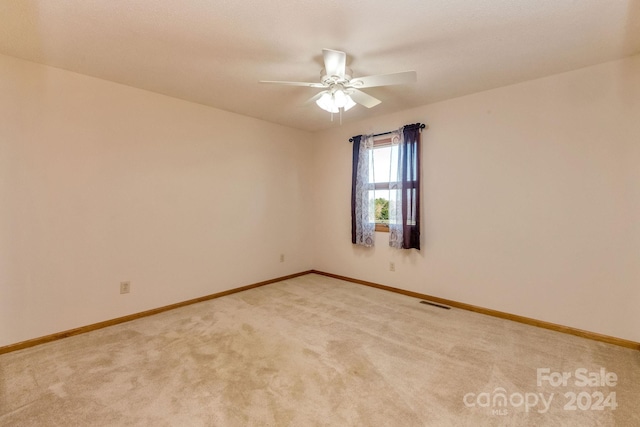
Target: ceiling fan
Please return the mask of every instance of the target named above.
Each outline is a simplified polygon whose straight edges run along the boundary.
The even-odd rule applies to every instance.
[[[324,68],[321,72],[321,78],[319,83],[303,82],[275,81],[260,81],[260,83],[277,84],[295,86],[301,86],[324,89],[306,102],[315,102],[322,109],[331,113],[341,113],[348,110],[357,104],[370,108],[380,104],[380,100],[360,90],[364,88],[412,83],[417,82],[417,75],[415,71],[410,71],[361,77],[353,77],[350,69],[346,67],[346,56],[344,52],[328,49],[323,49]]]

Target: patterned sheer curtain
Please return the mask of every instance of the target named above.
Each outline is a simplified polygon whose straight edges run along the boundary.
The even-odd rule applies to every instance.
[[[391,135],[390,163],[389,168],[390,173],[389,180],[389,246],[400,249],[403,247],[404,237],[403,233],[402,208],[402,189],[401,168],[397,167],[401,164],[400,158],[401,148],[403,137],[402,127],[398,131],[394,131]]]
[[[375,188],[370,182],[371,152],[373,148],[373,135],[360,135],[353,138],[352,182],[351,212],[352,220],[352,243],[369,247],[374,245],[374,234],[375,230],[374,211],[373,201],[370,196],[370,191]]]

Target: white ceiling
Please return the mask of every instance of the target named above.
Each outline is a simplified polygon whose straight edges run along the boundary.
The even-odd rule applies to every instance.
[[[621,58],[640,52],[640,0],[394,0],[152,0],[4,0],[0,2],[0,53],[85,74],[301,129],[315,131],[340,125],[314,104],[302,104],[320,89],[258,84],[259,80],[319,81],[323,48],[346,51],[354,77],[410,70],[418,71],[418,84],[366,89],[384,102],[369,110],[359,105],[345,114],[344,121],[353,121]]]

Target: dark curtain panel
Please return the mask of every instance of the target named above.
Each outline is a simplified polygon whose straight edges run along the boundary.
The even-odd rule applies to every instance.
[[[357,179],[358,163],[360,146],[362,135],[357,136],[353,137],[353,142],[352,173],[352,184],[351,207],[352,235],[352,243],[357,244],[356,233],[357,228],[356,223],[356,193]]]
[[[404,138],[404,143],[400,145],[400,150],[399,157],[402,164],[402,187],[403,191],[402,204],[403,248],[406,249],[414,248],[420,250],[420,157],[420,123],[404,126],[403,130]]]

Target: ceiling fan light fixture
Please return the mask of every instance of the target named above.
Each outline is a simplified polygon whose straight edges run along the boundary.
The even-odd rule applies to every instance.
[[[339,108],[344,108],[347,102],[347,95],[345,94],[343,90],[339,89],[334,92],[333,96],[334,100],[334,105]]]
[[[317,100],[316,99],[316,104],[322,109],[328,112],[333,113],[337,113],[341,110],[346,111],[356,105],[356,104],[349,95],[347,95],[343,89],[337,89],[331,92],[327,91]]]
[[[325,92],[317,101],[316,99],[316,104],[322,109],[328,112],[333,113],[338,113],[339,109],[335,105],[333,97],[329,92]]]
[[[356,104],[353,100],[349,95],[346,95],[346,102],[343,108],[345,112],[346,111],[347,111],[356,105]]]

